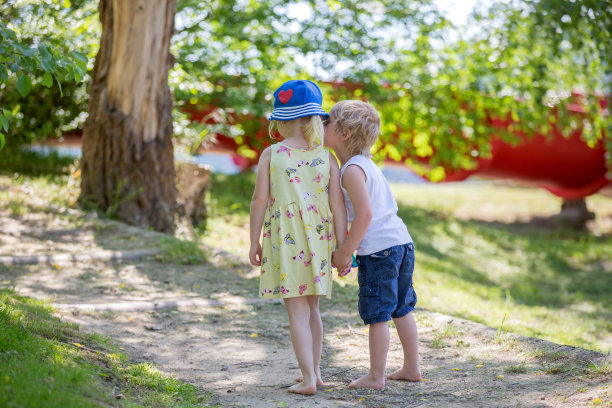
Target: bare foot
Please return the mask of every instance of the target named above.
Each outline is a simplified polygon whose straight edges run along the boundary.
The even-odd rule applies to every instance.
[[[417,382],[421,381],[422,377],[420,372],[418,369],[415,371],[402,368],[391,374],[387,375],[386,379],[395,380],[400,380],[412,382]]]
[[[324,384],[320,376],[318,376],[317,375],[316,386],[323,386]],[[298,383],[302,382],[303,380],[302,376],[298,376],[295,381]]]
[[[299,383],[294,385],[290,387],[289,387],[288,391],[292,393],[307,395],[314,395],[316,392],[316,385],[309,385],[311,386],[306,385],[302,382]]]
[[[384,377],[378,380],[371,377],[370,374],[368,374],[358,379],[351,381],[348,387],[351,388],[367,388],[379,390],[383,389],[385,385]]]

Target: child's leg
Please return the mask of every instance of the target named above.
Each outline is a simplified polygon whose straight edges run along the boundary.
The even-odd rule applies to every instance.
[[[313,363],[317,380],[316,383],[318,387],[324,385],[322,380],[320,368],[320,363],[322,351],[323,333],[323,329],[321,317],[319,309],[319,300],[320,296],[316,295],[309,295],[311,296],[306,296],[308,300],[310,308],[310,320],[309,322],[313,340]],[[297,382],[302,382],[304,379],[301,376],[296,379]]]
[[[310,395],[316,394],[316,376],[313,361],[313,339],[310,327],[310,306],[307,297],[284,298],[285,305],[289,316],[291,338],[295,354],[302,373],[302,382],[294,385],[289,388],[289,392]]]
[[[385,384],[385,372],[386,362],[389,345],[389,333],[388,322],[380,322],[371,324],[370,323],[369,332],[370,370],[368,374],[358,379],[354,380],[349,384],[349,388],[362,388],[383,389]]]
[[[404,356],[404,360],[402,368],[387,376],[388,379],[397,380],[403,380],[416,382],[421,380],[421,373],[419,367],[418,336],[418,332],[416,323],[410,312],[402,317],[393,319],[402,345]]]

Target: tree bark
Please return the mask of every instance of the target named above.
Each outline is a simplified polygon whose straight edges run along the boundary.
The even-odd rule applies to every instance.
[[[100,0],[99,8],[102,30],[100,49],[93,69],[87,120],[85,121],[81,164],[82,176],[80,202],[85,205],[93,205],[130,224],[152,227],[156,230],[170,232],[174,227],[174,210],[176,194],[172,139],[172,97],[168,84],[168,72],[175,60],[169,52],[170,40],[174,32],[175,0]]]
[[[557,215],[562,225],[577,229],[585,229],[587,221],[595,219],[595,214],[588,210],[585,198],[573,200],[564,199],[560,214]]]

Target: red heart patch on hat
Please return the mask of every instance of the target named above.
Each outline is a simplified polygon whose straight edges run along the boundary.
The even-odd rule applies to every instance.
[[[293,90],[291,89],[289,89],[286,91],[281,90],[278,95],[278,98],[281,103],[286,104],[291,98],[293,94]]]

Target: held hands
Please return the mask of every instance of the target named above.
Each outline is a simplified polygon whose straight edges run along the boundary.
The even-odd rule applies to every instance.
[[[258,242],[251,244],[251,245],[249,253],[249,257],[250,263],[254,266],[261,266],[262,254],[262,248],[259,242]]]
[[[338,276],[343,277],[350,273],[351,269],[352,262],[352,258],[350,254],[348,255],[344,254],[339,250],[332,252],[332,266],[338,270]]]

